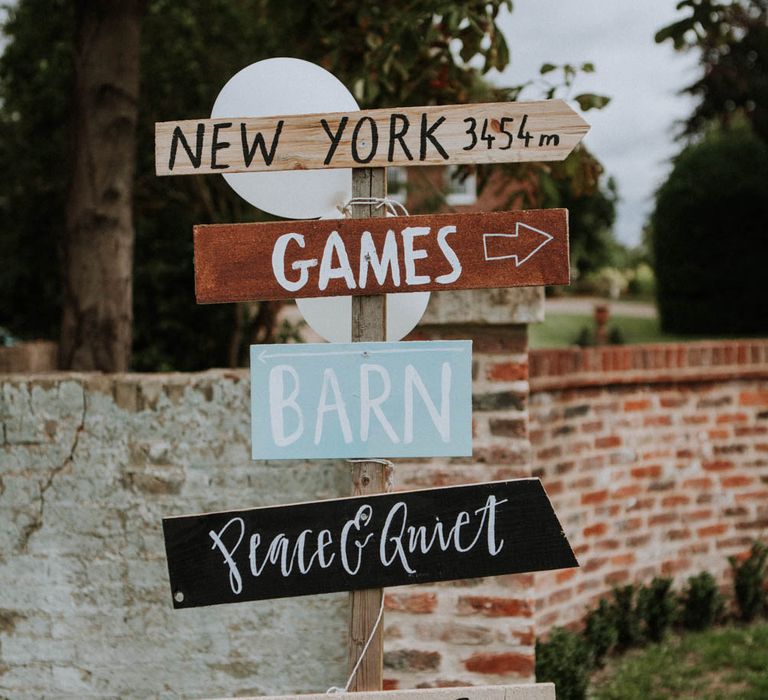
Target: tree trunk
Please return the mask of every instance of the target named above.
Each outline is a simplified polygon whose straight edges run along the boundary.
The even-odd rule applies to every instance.
[[[146,0],[77,0],[76,5],[76,24],[73,111],[74,148],[71,183],[67,207],[66,234],[61,246],[63,300],[60,351],[61,369],[123,371],[129,368],[132,338],[132,275],[134,236],[132,206],[139,82],[140,28]]]

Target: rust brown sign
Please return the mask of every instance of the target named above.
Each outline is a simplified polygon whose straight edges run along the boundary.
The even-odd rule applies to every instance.
[[[424,291],[569,284],[568,213],[563,209],[538,210],[455,214],[362,219],[294,221],[267,223],[201,225],[194,228],[196,294],[198,303],[212,303]]]

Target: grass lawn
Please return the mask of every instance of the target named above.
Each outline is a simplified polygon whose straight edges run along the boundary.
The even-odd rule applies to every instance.
[[[530,347],[535,348],[546,348],[565,347],[573,345],[584,327],[594,330],[594,323],[592,315],[583,314],[547,313],[543,324],[530,324]],[[690,336],[682,336],[665,334],[660,331],[658,319],[615,315],[611,317],[608,323],[608,329],[619,328],[625,343],[632,344],[644,343],[673,342],[697,339]]]
[[[764,700],[768,698],[768,623],[764,622],[747,627],[729,627],[672,637],[666,642],[630,652],[609,662],[605,668],[593,677],[588,697],[596,700],[663,700],[669,698],[695,698],[699,700],[709,700],[737,698],[744,700]]]

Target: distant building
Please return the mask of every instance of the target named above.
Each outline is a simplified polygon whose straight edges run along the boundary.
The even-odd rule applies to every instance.
[[[411,214],[435,213],[449,211],[489,211],[507,209],[518,209],[522,207],[523,193],[531,190],[532,186],[510,178],[501,167],[489,171],[488,179],[480,192],[477,171],[473,168],[463,168],[456,166],[425,166],[421,167],[387,167],[387,183],[388,197],[404,204]]]

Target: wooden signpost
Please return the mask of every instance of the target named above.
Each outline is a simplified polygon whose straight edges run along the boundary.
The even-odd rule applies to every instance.
[[[210,303],[329,296],[382,294],[396,292],[491,288],[569,283],[568,218],[565,209],[539,210],[437,215],[368,219],[294,221],[267,223],[202,225],[194,228],[196,294],[198,303]]]
[[[564,160],[588,131],[589,125],[562,100],[535,101],[381,109],[344,113],[297,115],[251,118],[204,119],[157,123],[155,133],[156,171],[158,175],[177,175],[335,168],[465,164]]]
[[[381,690],[383,674],[383,624],[379,624],[384,604],[384,590],[380,588],[369,588],[350,591],[350,610],[348,630],[348,666],[350,670],[349,691]],[[352,297],[351,340],[355,342],[377,342],[386,340],[386,297],[382,295]],[[383,207],[376,208],[371,202],[386,195],[386,171],[382,168],[364,168],[352,170],[352,198],[359,201],[351,206],[351,218],[383,217],[386,213]],[[393,465],[380,459],[368,461],[356,460],[351,464],[352,496],[364,496],[391,491],[393,486]]]
[[[354,457],[378,457],[384,454],[394,457],[459,456],[472,454],[471,417],[472,394],[471,341],[435,341],[425,342],[268,345],[251,345],[251,377],[252,455],[254,459],[296,459]]]
[[[538,478],[390,494],[393,466],[381,457],[471,455],[471,344],[467,341],[385,344],[386,292],[563,284],[569,281],[567,211],[526,211],[383,218],[384,209],[370,203],[386,196],[385,166],[472,164],[565,159],[590,127],[562,101],[438,106],[251,118],[200,119],[156,124],[156,169],[158,176],[353,167],[351,220],[195,226],[195,282],[198,303],[352,295],[352,344],[253,346],[251,359],[253,456],[257,459],[352,457],[352,498],[163,519],[173,605],[182,608],[347,590],[351,597],[348,691],[379,691],[382,685],[383,586],[578,566]],[[552,684],[387,692],[390,700],[555,700]],[[363,692],[363,700],[385,700],[381,692]],[[272,700],[318,700],[325,695],[276,698]]]
[[[578,566],[539,479],[517,480],[384,494],[247,510],[165,518],[163,525],[174,607],[181,608],[458,579],[527,572]]]

